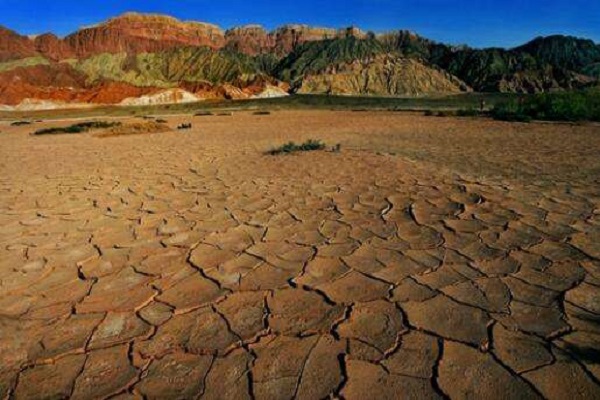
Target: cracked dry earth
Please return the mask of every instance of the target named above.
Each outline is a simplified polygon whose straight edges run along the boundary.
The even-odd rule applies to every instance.
[[[193,131],[104,139],[87,135],[32,137],[27,134],[45,123],[30,127],[0,127],[0,398],[150,398],[263,399],[505,398],[591,399],[600,397],[600,138],[599,127],[538,124],[523,125],[378,112],[282,111],[260,117],[247,113],[194,119]],[[342,153],[319,152],[280,157],[264,156],[263,151],[289,140],[301,141],[312,137],[342,144]],[[192,118],[168,117],[172,126]]]

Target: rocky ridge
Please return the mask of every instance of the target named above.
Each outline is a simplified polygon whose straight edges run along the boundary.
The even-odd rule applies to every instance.
[[[249,25],[225,30],[213,24],[181,21],[169,16],[128,13],[97,25],[84,28],[62,39],[50,33],[28,37],[0,27],[0,103],[12,107],[38,100],[76,103],[117,104],[128,98],[157,95],[168,89],[182,89],[201,99],[220,98],[248,98],[269,90],[268,86],[289,89],[293,92],[385,96],[416,96],[434,93],[455,93],[461,91],[508,92],[528,93],[577,89],[599,84],[600,46],[589,40],[560,36],[541,37],[515,49],[473,49],[466,46],[450,46],[429,40],[409,31],[402,30],[380,34],[366,33],[355,27],[340,29],[321,28],[304,25],[285,25],[270,32],[258,25]]]

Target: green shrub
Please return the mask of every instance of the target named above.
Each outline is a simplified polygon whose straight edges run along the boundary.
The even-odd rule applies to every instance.
[[[85,122],[72,125],[65,127],[48,128],[39,130],[33,133],[35,135],[62,134],[74,134],[86,132],[93,129],[104,129],[122,125],[120,122],[93,121],[92,121],[90,122]]]
[[[578,122],[581,121],[600,121],[600,92],[592,90],[578,91],[556,93],[550,93],[538,94],[499,104],[493,108],[491,113],[492,117],[499,120],[527,122],[533,120],[560,121]]]
[[[277,148],[274,148],[267,153],[271,155],[288,154],[298,152],[302,152],[322,150],[326,149],[326,144],[318,140],[309,139],[305,142],[299,145],[293,142],[289,142]]]

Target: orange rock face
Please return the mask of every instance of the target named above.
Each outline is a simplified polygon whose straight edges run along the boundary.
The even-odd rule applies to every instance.
[[[36,51],[43,54],[48,58],[54,60],[59,60],[74,57],[74,53],[71,47],[64,41],[59,39],[56,35],[49,33],[38,36],[34,38],[34,43]]]
[[[182,46],[205,46],[215,49],[226,47],[250,55],[274,51],[279,56],[289,53],[297,45],[306,42],[350,35],[361,37],[365,34],[356,28],[351,28],[339,30],[298,25],[287,25],[270,32],[257,25],[250,25],[231,29],[226,32],[216,25],[197,22],[184,22],[168,16],[128,13],[94,26],[84,28],[62,39],[50,33],[31,38],[20,35],[8,29],[0,27],[0,62],[38,55],[42,55],[52,60],[60,60],[68,58],[84,58],[102,53],[116,53],[125,52],[129,53],[156,52]]]
[[[22,36],[11,30],[1,27],[0,28],[0,62],[27,57],[34,56],[36,53],[32,42],[28,37]]]
[[[16,105],[27,99],[47,100],[65,102],[104,104],[116,104],[129,97],[137,97],[158,91],[152,87],[137,87],[121,82],[104,82],[92,86],[86,85],[86,76],[65,64],[53,64],[51,65],[41,65],[8,71],[0,74],[0,98],[3,104],[10,105]]]
[[[78,57],[84,57],[104,52],[112,53],[119,52],[137,53],[142,52],[155,52],[183,45],[196,46],[206,46],[214,48],[220,48],[224,46],[224,33],[220,28],[214,25],[192,22],[182,22],[168,16],[126,14],[100,25],[84,29],[66,37],[65,41]]]
[[[259,54],[272,49],[275,45],[273,38],[262,26],[254,25],[249,25],[249,26],[234,28],[227,31],[225,37],[227,42],[227,46],[233,50],[251,55]]]
[[[84,28],[64,38],[48,33],[42,35],[27,37],[0,26],[0,63],[32,57],[45,58],[47,62],[31,66],[27,63],[0,73],[0,104],[14,106],[27,99],[63,102],[79,102],[105,104],[118,103],[125,99],[151,94],[158,90],[154,87],[138,88],[127,83],[107,82],[89,83],[87,74],[62,61],[69,59],[84,59],[104,53],[128,53],[123,69],[128,71],[128,63],[140,53],[157,53],[176,48],[189,47],[208,47],[216,50],[226,48],[252,56],[269,53],[282,58],[301,43],[351,35],[359,36],[363,33],[353,28],[342,30],[315,28],[304,25],[287,25],[270,32],[257,25],[250,25],[231,29],[226,32],[217,26],[204,23],[181,21],[168,16],[128,13],[100,24]],[[267,89],[275,87],[284,93],[290,89],[272,77],[244,78],[240,76],[236,81],[208,82],[184,82],[173,76],[172,84],[202,98],[218,98],[239,99],[259,95]]]

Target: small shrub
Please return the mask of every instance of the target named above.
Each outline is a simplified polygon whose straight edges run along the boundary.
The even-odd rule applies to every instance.
[[[85,122],[72,125],[65,127],[47,128],[39,130],[33,133],[35,135],[62,134],[72,134],[83,133],[95,129],[104,129],[111,128],[122,124],[119,122],[93,121],[89,122]]]
[[[262,111],[256,111],[252,114],[255,115],[259,116],[266,115],[271,115],[271,112],[269,111],[264,110]]]
[[[161,119],[156,119],[156,122],[159,123],[163,124],[168,122],[167,120]]]
[[[455,114],[451,111],[438,111],[436,115],[438,117],[449,117],[454,115]]]
[[[217,116],[233,116],[233,112],[220,112],[222,113],[218,113]]]
[[[192,124],[190,123],[182,123],[184,124],[180,124],[177,128],[179,130],[187,130],[192,129]]]
[[[16,121],[12,123],[11,122],[11,126],[20,126],[31,125],[32,123],[28,121]]]
[[[293,142],[289,142],[277,148],[275,148],[269,151],[268,154],[272,155],[289,154],[297,152],[302,152],[322,150],[326,149],[326,144],[318,140],[309,139],[305,142],[299,145]]]
[[[431,110],[427,110],[424,112],[424,116],[425,116],[429,117],[434,116],[434,112]]]
[[[213,112],[209,111],[199,111],[201,112],[197,112],[194,116],[202,117],[205,116],[213,116],[214,114]]]

